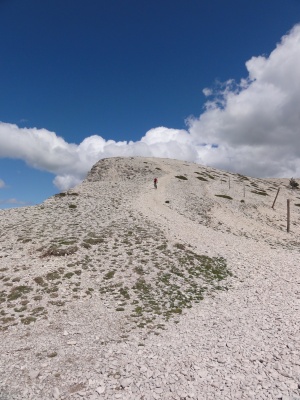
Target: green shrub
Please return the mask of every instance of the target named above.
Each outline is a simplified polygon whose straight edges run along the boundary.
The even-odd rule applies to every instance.
[[[227,199],[232,200],[232,197],[227,195],[216,195],[214,196],[219,197]]]
[[[265,191],[259,190],[255,191],[254,189],[253,191],[250,192],[252,193],[264,196],[268,196],[268,195]]]
[[[184,176],[180,176],[182,175],[178,176],[174,176],[177,178],[183,180],[187,180],[188,178]]]
[[[289,183],[292,188],[295,189],[293,188],[298,188],[299,186],[299,185],[294,178],[291,178]]]

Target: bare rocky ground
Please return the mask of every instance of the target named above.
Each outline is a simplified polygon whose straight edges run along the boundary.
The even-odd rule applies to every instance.
[[[137,157],[104,159],[95,165],[83,183],[70,191],[56,195],[38,206],[0,211],[0,333],[1,337],[0,400],[97,399],[208,399],[300,399],[300,335],[299,331],[300,279],[299,274],[300,192],[288,188],[288,179],[256,179],[176,160]],[[286,233],[286,201],[291,199],[291,232]],[[158,190],[152,187],[154,176],[158,176]],[[280,191],[274,210],[272,204],[279,186]]]

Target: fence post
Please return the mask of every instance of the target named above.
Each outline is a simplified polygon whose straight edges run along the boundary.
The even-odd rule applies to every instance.
[[[290,232],[290,199],[288,199],[287,202],[287,232]]]
[[[273,203],[272,208],[274,208],[275,203],[277,199],[280,189],[281,188],[278,188],[276,196]]]

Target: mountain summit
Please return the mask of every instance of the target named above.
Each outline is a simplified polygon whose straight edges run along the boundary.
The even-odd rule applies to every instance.
[[[57,194],[37,206],[0,211],[0,282],[1,372],[0,399],[133,399],[246,398],[251,390],[258,399],[265,393],[275,399],[280,395],[296,395],[298,388],[293,372],[296,367],[294,355],[299,353],[299,341],[295,330],[300,297],[298,276],[300,219],[298,190],[289,189],[287,179],[261,179],[248,177],[178,160],[135,157],[127,158],[118,157],[101,160],[95,164],[83,182],[71,190]],[[291,232],[286,232],[286,199],[291,199]],[[281,375],[282,386],[272,384],[276,374],[289,369],[288,375]],[[272,205],[279,188],[279,193],[274,209]],[[157,190],[153,184],[154,178],[158,179]],[[287,342],[293,354],[285,350]],[[263,373],[262,368],[268,368],[268,374]]]

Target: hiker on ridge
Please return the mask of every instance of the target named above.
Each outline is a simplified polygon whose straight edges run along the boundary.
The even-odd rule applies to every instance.
[[[157,189],[157,187],[158,179],[156,178],[154,178],[154,188]]]

